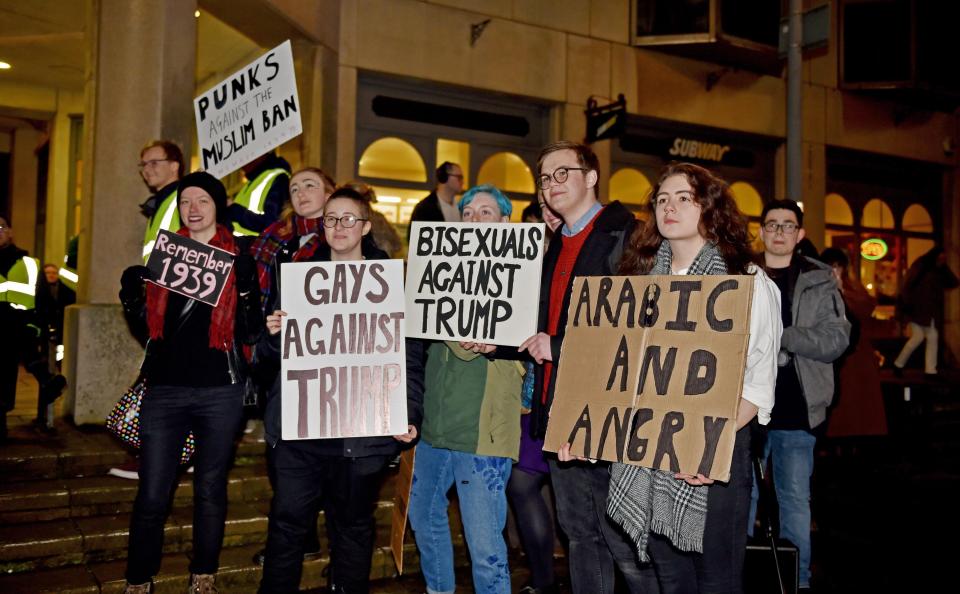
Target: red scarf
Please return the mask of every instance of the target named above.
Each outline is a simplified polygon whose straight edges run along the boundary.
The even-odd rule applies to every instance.
[[[234,340],[234,327],[237,298],[235,287],[235,274],[231,271],[227,279],[219,302],[212,312],[209,333],[209,347],[223,351],[228,351]],[[170,291],[150,282],[147,286],[147,323],[151,339],[161,339],[163,335],[165,314]],[[232,233],[223,225],[217,224],[215,234],[208,245],[226,250],[236,255],[237,249]],[[176,233],[189,238],[189,230],[185,226]]]

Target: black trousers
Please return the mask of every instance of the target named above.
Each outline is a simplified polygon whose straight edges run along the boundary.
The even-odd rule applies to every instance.
[[[138,490],[131,520],[126,578],[130,584],[141,584],[151,580],[159,570],[164,536],[164,524],[169,513],[172,496],[176,487],[182,447],[190,429],[195,433],[196,450],[191,462],[194,466],[193,558],[189,568],[192,574],[213,574],[218,570],[227,510],[227,475],[234,457],[235,441],[241,424],[243,391],[241,384],[207,388],[150,386],[141,407],[141,446]]]
[[[282,594],[298,591],[302,572],[304,540],[310,522],[316,522],[316,509],[324,508],[328,538],[330,542],[331,568],[330,580],[340,592],[367,594],[375,533],[375,504],[390,456],[380,455],[351,458],[320,453],[323,445],[315,441],[280,441],[269,453],[275,476],[275,490],[271,505],[264,570],[259,592],[266,594]]]
[[[747,539],[747,518],[749,511],[753,476],[750,460],[750,430],[748,426],[737,432],[729,482],[711,484],[708,496],[708,510],[705,528],[702,554],[678,551],[665,537],[651,533],[648,546],[660,585],[662,594],[685,594],[692,593],[707,594],[738,594],[743,591],[742,575]]]

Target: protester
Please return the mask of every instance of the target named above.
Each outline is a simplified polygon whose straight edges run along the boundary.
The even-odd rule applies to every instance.
[[[270,224],[253,243],[251,252],[257,263],[258,276],[264,317],[271,312],[278,301],[279,265],[283,262],[295,262],[311,258],[319,246],[325,242],[322,224],[323,210],[327,200],[335,188],[335,181],[320,168],[308,167],[295,172],[290,179],[289,188],[290,202],[282,211],[280,220]],[[252,368],[252,375],[260,393],[265,395],[272,387],[280,370],[279,360],[272,357],[259,357],[255,350]],[[314,521],[308,522],[304,545],[304,560],[319,557],[320,547],[316,520],[319,509],[313,513]],[[273,465],[268,455],[268,479],[275,490],[276,478]],[[264,564],[265,548],[254,554],[254,562],[259,565]]]
[[[125,593],[143,593],[152,591],[152,579],[159,570],[164,538],[164,524],[169,511],[183,444],[191,430],[195,437],[194,509],[190,593],[216,593],[214,583],[224,531],[227,508],[227,474],[233,459],[235,438],[242,420],[245,365],[240,345],[254,343],[263,327],[254,259],[244,254],[237,256],[216,308],[187,298],[152,283],[144,286],[151,272],[141,265],[124,270],[120,296],[129,324],[150,335],[143,371],[149,389],[140,409],[141,476],[130,525]],[[178,234],[236,254],[238,249],[226,222],[226,193],[220,181],[205,172],[195,172],[181,179],[177,189],[181,224]]]
[[[850,329],[836,280],[829,266],[796,252],[796,246],[804,237],[803,212],[793,200],[777,200],[766,204],[761,215],[761,238],[764,243],[764,269],[780,289],[783,332],[776,381],[776,402],[769,425],[763,458],[773,455],[773,481],[779,507],[779,535],[797,546],[799,553],[799,588],[810,588],[811,538],[810,481],[813,471],[815,442],[834,394],[834,377],[833,362],[844,353],[849,343]],[[755,485],[749,525],[752,530],[758,490]]]
[[[420,564],[429,594],[451,593],[455,591],[454,561],[448,514],[448,490],[455,485],[471,563],[475,592],[510,594],[511,589],[507,548],[502,533],[505,526],[507,509],[505,490],[513,462],[518,456],[522,367],[518,362],[490,359],[483,355],[493,350],[492,346],[466,342],[437,341],[429,345],[426,356],[423,437],[418,445],[408,514],[420,554]],[[467,191],[458,204],[464,221],[481,223],[508,222],[512,209],[511,201],[493,185],[480,185]]]
[[[5,442],[8,434],[7,414],[14,409],[20,362],[35,377],[39,385],[39,406],[43,407],[53,402],[62,392],[66,385],[64,376],[50,373],[41,338],[46,335],[41,328],[43,322],[37,318],[37,288],[39,284],[40,270],[39,262],[14,244],[13,230],[4,217],[0,217],[0,326],[3,330],[3,336],[0,340],[0,443]]]
[[[410,224],[417,221],[432,222],[457,222],[461,220],[458,208],[454,201],[457,194],[462,191],[464,179],[461,167],[455,163],[445,161],[435,171],[436,186],[434,190],[419,202],[415,206],[410,219]]]
[[[850,343],[846,351],[835,363],[835,383],[837,387],[834,400],[828,416],[827,437],[852,437],[887,434],[887,425],[877,357],[870,340],[871,314],[878,303],[850,273],[848,255],[844,250],[832,247],[824,250],[820,255],[820,260],[831,268],[841,293],[845,308],[846,317],[851,324]]]
[[[381,249],[387,253],[389,258],[399,258],[404,255],[405,245],[394,227],[387,219],[384,214],[372,208],[370,212],[372,230],[364,239],[364,241],[372,241]],[[371,205],[377,202],[376,193],[372,187],[360,181],[351,181],[344,185],[352,188],[365,196]]]
[[[530,582],[521,588],[520,594],[553,594],[559,592],[554,570],[555,515],[551,511],[545,492],[550,482],[548,461],[543,450],[544,440],[531,435],[530,428],[534,391],[534,363],[526,360],[524,380],[521,395],[521,432],[519,458],[512,471],[507,486],[507,496],[515,519],[522,546],[530,571]],[[563,222],[538,202],[532,202],[523,211],[522,220],[529,223],[546,222],[547,237],[545,247],[553,233]]]
[[[746,545],[746,520],[749,509],[751,481],[749,422],[755,417],[766,424],[774,402],[773,394],[780,329],[777,289],[756,265],[745,218],[738,210],[729,186],[706,169],[687,163],[672,163],[663,168],[648,203],[654,223],[638,229],[631,238],[620,266],[620,274],[697,275],[753,274],[753,296],[750,319],[750,336],[736,424],[737,429],[729,479],[726,483],[715,481],[701,474],[674,473],[618,463],[613,464],[607,513],[631,535],[641,562],[652,560],[661,592],[665,594],[703,592],[742,592],[742,574]],[[570,457],[568,444],[560,452],[561,460]]]
[[[288,162],[271,150],[248,163],[242,167],[247,183],[241,188],[228,207],[228,220],[232,223],[234,235],[257,236],[271,224],[280,218],[282,209],[289,199],[289,185],[291,168]]]
[[[375,535],[374,513],[380,485],[388,464],[404,446],[417,440],[422,412],[422,371],[415,370],[422,352],[407,341],[408,380],[407,399],[408,432],[391,437],[368,437],[281,441],[281,383],[278,375],[271,389],[265,414],[266,439],[270,447],[268,454],[275,473],[274,492],[270,511],[264,571],[259,591],[265,594],[282,594],[299,591],[305,538],[310,523],[316,524],[316,510],[323,505],[331,551],[330,591],[337,594],[363,594],[367,593]],[[282,246],[270,270],[272,290],[266,325],[268,333],[258,346],[258,351],[278,360],[280,355],[280,333],[284,312],[280,310],[280,266],[288,261],[354,261],[386,258],[386,254],[374,245],[361,241],[370,231],[370,204],[364,195],[349,187],[340,187],[333,192],[323,207],[323,242],[318,237],[307,239],[299,251],[289,252]],[[293,191],[295,208],[304,209],[298,191]],[[292,183],[302,179],[301,173],[296,174]]]
[[[901,373],[913,352],[922,342],[926,341],[924,361],[924,374],[937,375],[939,338],[939,331],[944,325],[944,311],[945,291],[958,287],[958,279],[946,264],[946,255],[941,246],[936,246],[915,261],[908,271],[898,303],[898,312],[901,318],[909,323],[910,337],[904,345],[894,362],[894,373]]]
[[[624,246],[638,222],[617,200],[605,206],[599,202],[599,165],[597,157],[588,146],[561,140],[547,146],[541,151],[538,161],[538,195],[548,209],[564,222],[559,233],[555,234],[545,254],[541,282],[538,326],[539,332],[522,343],[518,349],[536,362],[532,407],[529,424],[530,437],[543,440],[556,383],[555,363],[559,361],[563,343],[572,281],[575,276],[611,275],[616,273]],[[656,592],[655,578],[650,567],[637,565],[633,547],[622,530],[607,518],[604,510],[609,483],[609,463],[559,462],[551,457],[548,461],[559,523],[568,540],[571,586],[574,594],[608,594],[614,591],[615,563],[633,594]],[[494,356],[503,357],[518,350],[498,347]]]

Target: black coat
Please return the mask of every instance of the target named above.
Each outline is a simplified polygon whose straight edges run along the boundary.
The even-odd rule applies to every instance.
[[[319,439],[309,441],[314,452],[321,455],[340,456],[352,458],[375,455],[393,455],[414,444],[403,444],[389,436]],[[407,408],[408,424],[415,426],[419,435],[423,412],[424,374],[424,347],[422,342],[415,339],[407,339],[405,343],[407,384]],[[281,386],[279,373],[277,373],[268,394],[264,414],[265,438],[271,446],[276,446],[282,434],[281,411]],[[280,346],[280,334],[271,336],[264,332],[257,349],[258,357],[272,359],[279,370]],[[363,257],[368,260],[389,259],[388,255],[371,242],[362,242]],[[310,259],[300,261],[330,262],[330,249],[327,244],[320,245]],[[273,294],[273,304],[269,305],[267,311],[274,311],[279,306],[279,288]],[[272,268],[271,277],[276,278],[280,271]]]

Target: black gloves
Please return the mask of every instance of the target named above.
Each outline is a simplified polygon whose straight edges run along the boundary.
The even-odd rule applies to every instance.
[[[120,301],[126,302],[144,298],[143,297],[144,282],[152,277],[152,273],[147,267],[140,265],[127,267],[122,274],[121,280]]]
[[[259,281],[256,263],[253,257],[248,254],[241,254],[236,257],[234,263],[234,270],[236,277],[236,285],[238,293],[245,294],[259,289]]]

